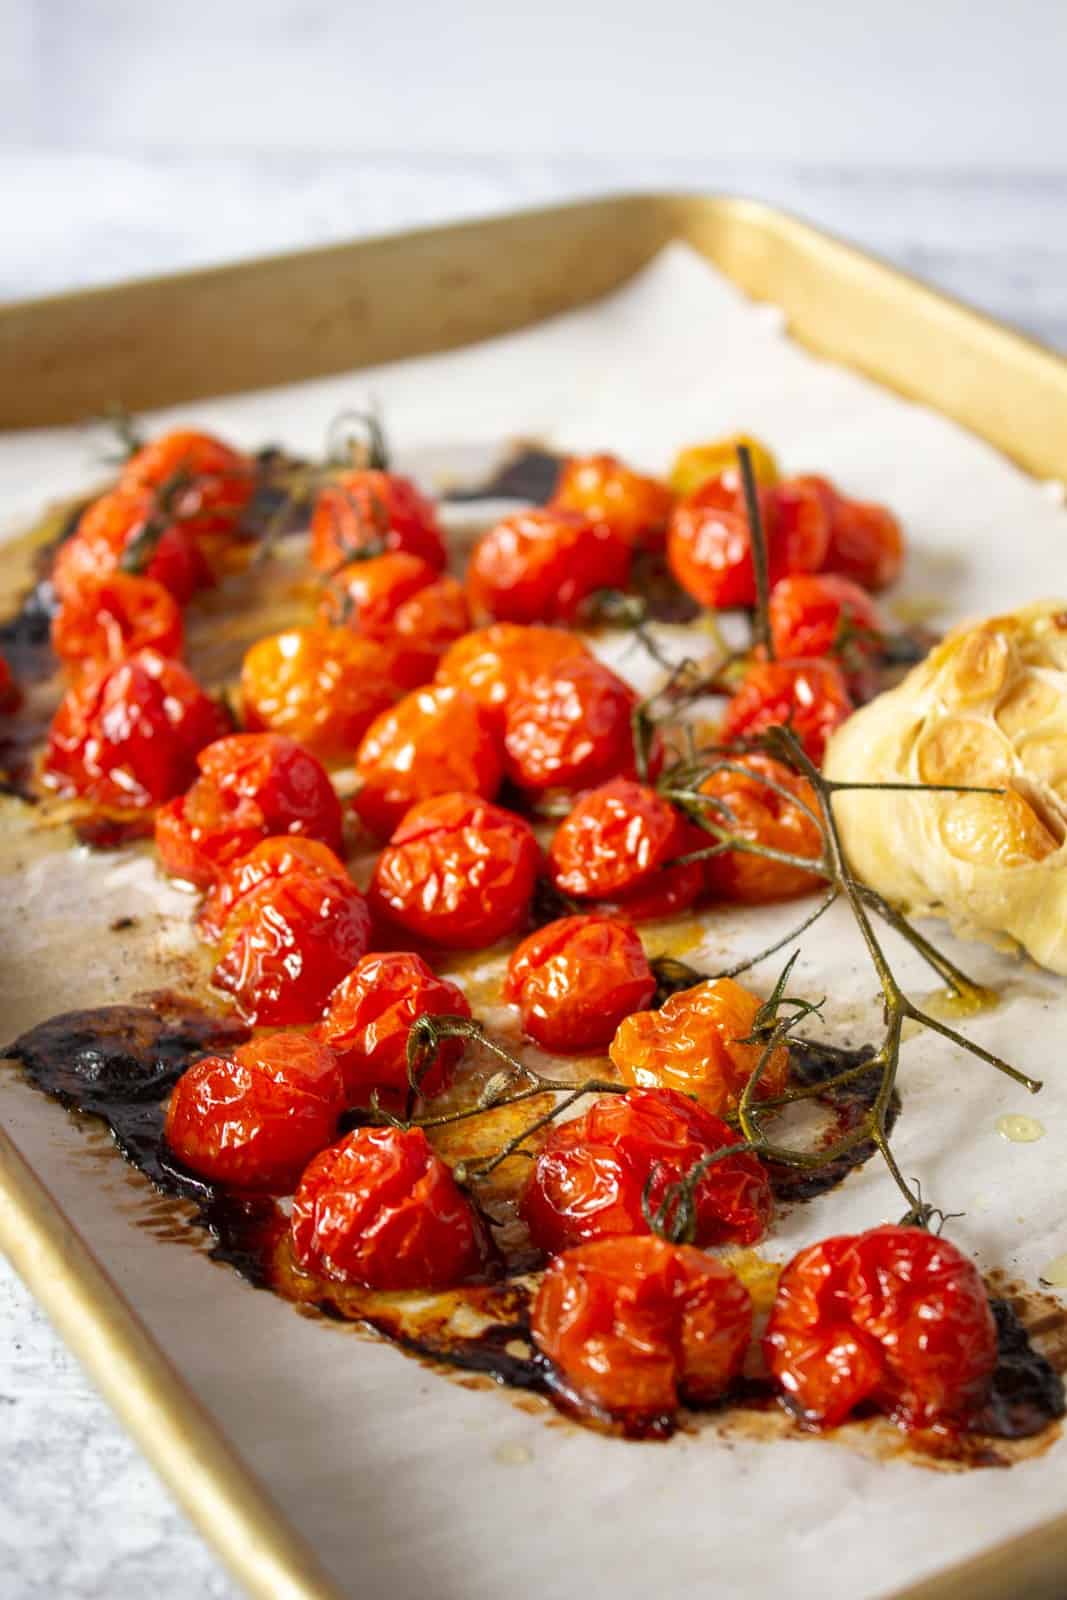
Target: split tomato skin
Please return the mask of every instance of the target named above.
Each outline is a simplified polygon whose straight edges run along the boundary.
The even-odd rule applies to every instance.
[[[414,803],[434,795],[462,791],[493,799],[502,779],[502,765],[493,723],[489,714],[467,692],[444,685],[415,690],[376,718],[361,741],[354,764],[361,784],[352,805],[363,823],[378,837],[388,837]]]
[[[633,690],[609,668],[591,656],[581,656],[536,677],[515,693],[506,709],[504,727],[504,763],[507,776],[521,789],[534,793],[556,788],[575,790],[590,788],[620,774],[632,776],[635,770],[632,717],[639,699]]]
[[[629,580],[632,556],[628,542],[608,524],[594,522],[580,513],[552,506],[515,513],[484,534],[472,552],[465,582],[472,614],[477,621],[499,620],[516,623],[573,622],[583,604],[596,590],[625,588]]]
[[[72,601],[83,587],[107,580],[119,571],[128,551],[158,520],[168,515],[160,510],[155,494],[145,488],[119,488],[94,500],[83,513],[74,532],[57,550],[50,577],[60,602]],[[190,528],[172,520],[161,532],[136,573],[160,583],[180,606],[187,604],[196,591],[213,582],[211,571]]]
[[[296,1262],[306,1271],[318,1273],[339,1282],[382,1291],[446,1289],[480,1273],[488,1254],[484,1229],[472,1205],[420,1128],[360,1128],[315,1158],[304,1173],[292,1204],[291,1241]]]
[[[535,1246],[551,1254],[594,1239],[651,1233],[644,1202],[655,1215],[671,1187],[682,1182],[701,1159],[741,1140],[726,1124],[687,1096],[667,1088],[600,1097],[581,1116],[553,1126],[535,1161],[520,1204]],[[753,1245],[765,1234],[775,1210],[768,1173],[756,1157],[744,1151],[711,1164],[694,1189],[694,1245]]]
[[[389,648],[380,641],[361,637],[345,628],[294,628],[259,640],[247,651],[242,668],[241,683],[245,721],[249,729],[273,731],[293,738],[326,763],[350,759],[374,718],[400,697],[405,688],[394,678],[394,661]]]
[[[78,586],[61,604],[51,623],[51,642],[54,652],[67,667],[79,670],[114,663],[144,648],[151,648],[168,657],[180,658],[183,648],[183,626],[180,608],[170,592],[154,579],[115,571],[108,577]]]
[[[550,505],[583,514],[594,523],[608,524],[633,549],[662,547],[669,517],[673,508],[674,496],[669,487],[658,479],[638,473],[611,454],[604,453],[585,457],[573,457],[565,461]]]
[[[530,826],[518,816],[471,793],[453,793],[421,801],[410,809],[379,856],[368,895],[375,917],[384,927],[401,929],[416,940],[447,949],[484,949],[520,928],[527,916],[540,864],[540,851]]]
[[[599,1239],[566,1251],[550,1261],[534,1303],[531,1330],[536,1345],[552,1364],[559,1396],[577,1410],[635,1432],[669,1432],[680,1403],[707,1404],[720,1397],[741,1372],[752,1329],[752,1300],[738,1278],[717,1260],[689,1246],[670,1244],[652,1235]]]
[[[727,473],[709,481],[675,509],[669,526],[667,544],[668,562],[677,581],[701,605],[712,610],[755,606],[757,595],[749,526],[744,496],[735,474]],[[786,480],[770,488],[756,489],[767,546],[769,575],[772,584],[789,573],[818,571],[824,563],[830,539],[830,516],[823,496],[803,480]]]
[[[630,924],[597,914],[580,914],[555,921],[527,936],[511,955],[504,984],[504,998],[519,1008],[525,1032],[546,1050],[566,1054],[604,1049],[622,1018],[650,1003],[657,984],[639,937]]]
[[[580,796],[553,836],[548,852],[548,869],[554,885],[570,897],[609,904],[635,922],[681,913],[697,900],[705,883],[702,864],[678,862],[687,852],[703,847],[705,840],[674,806],[651,787],[628,778],[616,778]]]
[[[371,1091],[377,1090],[386,1103],[404,1102],[409,1089],[407,1049],[411,1025],[424,1015],[471,1016],[469,1003],[459,986],[436,975],[420,955],[409,951],[365,955],[332,993],[316,1035],[334,1051],[344,1075],[348,1104],[365,1104]],[[435,1061],[420,1081],[420,1095],[429,1099],[447,1089],[464,1046],[462,1039],[442,1039]]]
[[[188,1168],[207,1179],[249,1189],[288,1190],[307,1164],[332,1139],[344,1099],[342,1073],[328,1048],[299,1033],[281,1033],[258,1038],[237,1048],[232,1056],[208,1056],[190,1066],[178,1081],[171,1096],[165,1123],[166,1143]]]
[[[722,802],[730,811],[708,810],[708,817],[742,839],[789,854],[818,861],[823,849],[821,832],[814,818],[819,816],[818,801],[809,782],[777,760],[758,752],[730,758],[729,763],[710,773],[701,785],[701,792]],[[710,898],[732,903],[764,904],[811,892],[821,881],[818,876],[786,863],[741,850],[729,850],[704,862],[704,885]],[[806,805],[812,816],[801,808]]]
[[[803,1249],[784,1269],[764,1339],[764,1357],[791,1410],[813,1427],[838,1426],[860,1405],[872,1404],[910,1428],[959,1423],[985,1399],[997,1358],[996,1328],[985,1287],[975,1265],[947,1240],[915,1227],[885,1226],[858,1235],[833,1237]]]
[[[514,695],[527,687],[531,680],[575,658],[588,656],[588,649],[576,635],[562,628],[499,622],[472,631],[456,641],[444,654],[436,673],[436,682],[463,689],[494,715],[498,727],[502,727],[506,706]]]
[[[756,660],[750,667],[726,707],[719,734],[724,742],[752,738],[774,726],[789,726],[813,764],[820,767],[830,735],[855,709],[841,668],[826,657],[788,660]]]
[[[447,551],[434,504],[421,493],[410,478],[377,469],[359,469],[342,474],[318,493],[312,514],[310,559],[317,571],[329,573],[362,554],[399,551],[418,557],[439,571],[446,565]]]
[[[204,899],[197,921],[197,930],[200,937],[210,943],[219,940],[232,910],[267,881],[275,881],[296,871],[333,879],[343,885],[351,883],[347,869],[334,851],[319,841],[297,835],[268,838],[253,844],[246,855],[238,857],[226,867]]]

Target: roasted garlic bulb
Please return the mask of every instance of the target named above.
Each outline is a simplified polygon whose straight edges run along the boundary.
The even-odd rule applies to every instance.
[[[823,768],[835,780],[989,786],[1003,794],[864,792],[838,795],[834,807],[854,872],[891,901],[911,913],[945,915],[960,933],[1015,940],[1042,966],[1067,975],[1067,602],[1043,602],[952,632],[900,685],[856,712],[831,738]]]

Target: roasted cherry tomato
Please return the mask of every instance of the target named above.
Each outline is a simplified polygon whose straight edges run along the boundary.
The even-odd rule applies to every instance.
[[[217,941],[233,908],[266,882],[277,880],[295,871],[333,878],[343,884],[351,883],[351,879],[343,863],[333,851],[318,841],[298,836],[267,838],[254,845],[247,854],[231,863],[205,898],[198,917],[197,928],[200,937],[209,942]]]
[[[119,481],[122,488],[172,491],[167,499],[178,521],[203,544],[232,535],[256,489],[254,461],[210,435],[192,430],[173,430],[142,446],[126,462]]]
[[[331,992],[367,951],[372,926],[366,899],[352,882],[298,868],[279,877],[270,878],[235,902],[224,924],[212,983],[232,995],[241,1018],[256,1025],[277,1026],[317,1022]]]
[[[878,609],[868,593],[851,580],[831,574],[798,574],[781,579],[771,591],[769,612],[774,653],[781,659],[837,655],[846,668],[863,666],[878,652],[885,629]]]
[[[206,695],[183,664],[144,649],[125,660],[85,677],[66,694],[51,724],[41,781],[64,796],[79,796],[107,809],[140,810],[162,803],[187,787],[195,775],[198,750],[226,732],[227,719],[220,706]]]
[[[861,1404],[872,1404],[910,1427],[960,1421],[984,1401],[997,1359],[996,1329],[984,1284],[974,1264],[946,1239],[914,1227],[884,1226],[853,1236],[835,1236],[799,1251],[783,1272],[764,1340],[765,1359],[790,1408],[813,1426],[837,1426]]]
[[[704,780],[700,791],[721,801],[728,810],[709,809],[708,818],[740,838],[784,853],[816,860],[822,855],[822,835],[815,818],[819,817],[818,802],[809,783],[784,765],[759,752],[730,758]],[[713,898],[730,902],[751,903],[771,902],[810,892],[820,882],[816,876],[784,862],[741,850],[730,850],[704,861],[705,885]]]
[[[301,1267],[339,1281],[379,1290],[444,1289],[480,1272],[488,1252],[483,1226],[467,1197],[419,1128],[360,1128],[315,1158],[305,1171],[293,1201],[291,1236],[294,1256]]]
[[[472,794],[456,793],[420,801],[408,812],[378,859],[369,894],[375,915],[421,940],[446,948],[483,948],[516,931],[525,919],[536,881],[540,854],[533,832],[521,818]]]
[[[581,914],[556,920],[528,936],[510,957],[504,988],[505,998],[519,1007],[525,1032],[548,1051],[576,1053],[606,1048],[622,1018],[650,1003],[657,984],[638,935],[628,923],[597,914]]]
[[[560,1397],[578,1409],[618,1422],[631,1431],[668,1432],[680,1403],[706,1404],[720,1397],[741,1371],[752,1332],[752,1302],[742,1282],[724,1265],[691,1246],[670,1244],[656,1236],[624,1236],[585,1243],[554,1258],[548,1265],[534,1304],[531,1329],[534,1341],[553,1366]]]
[[[830,734],[852,713],[853,703],[840,667],[827,658],[754,661],[727,705],[719,733],[724,741],[753,737],[773,726],[789,726],[812,762],[820,766]]]
[[[317,1035],[335,1052],[343,1070],[349,1104],[364,1104],[372,1090],[377,1090],[387,1104],[405,1100],[409,1087],[407,1048],[411,1024],[424,1015],[470,1016],[470,1007],[462,990],[456,984],[435,975],[420,956],[409,951],[366,955],[332,993]],[[420,1091],[424,1098],[434,1097],[447,1087],[464,1046],[462,1039],[443,1039],[431,1067],[420,1077]]]
[[[286,736],[268,733],[231,735],[206,747],[196,758],[201,775],[185,794],[168,803],[156,817],[156,845],[165,871],[199,887],[208,887],[231,862],[247,854],[258,841],[273,835],[296,834],[318,839],[335,851],[341,848],[341,808],[328,776],[316,758]]]
[[[359,741],[376,716],[400,697],[404,686],[396,681],[390,649],[379,641],[360,637],[343,628],[298,628],[260,639],[245,655],[241,677],[245,721],[250,728],[271,730],[291,736],[323,760],[336,762],[353,757]]]
[[[633,548],[662,546],[674,499],[671,490],[662,481],[638,473],[609,453],[585,457],[573,457],[565,462],[550,505],[583,514],[593,522],[607,524]]]
[[[311,525],[311,563],[320,571],[331,572],[359,555],[373,555],[388,551],[402,551],[421,558],[437,569],[445,566],[447,554],[435,507],[407,477],[375,469],[363,469],[346,472],[321,490],[316,498]]]
[[[573,621],[584,601],[598,589],[624,589],[629,580],[632,555],[629,543],[612,527],[563,508],[548,507],[515,513],[482,536],[473,550],[467,572],[467,594],[474,617],[524,623]]]
[[[712,479],[725,478],[733,486],[740,486],[740,473],[737,454],[738,445],[745,444],[749,448],[754,474],[759,485],[766,488],[774,487],[780,478],[773,452],[752,435],[738,433],[710,443],[686,447],[676,457],[670,473],[670,483],[676,495],[690,497]]]
[[[506,707],[504,729],[505,772],[520,788],[533,792],[557,788],[576,790],[592,787],[620,774],[633,775],[635,768],[632,716],[639,699],[633,690],[609,668],[593,657],[582,655],[530,679],[525,686],[517,690]]]
[[[161,584],[181,606],[188,602],[195,592],[212,581],[211,571],[193,533],[159,506],[156,496],[147,489],[125,488],[101,496],[86,508],[73,535],[58,548],[50,578],[60,601],[72,600],[85,585],[101,582],[121,570],[152,579]]]
[[[549,874],[558,888],[573,898],[610,903],[635,921],[679,913],[695,902],[704,886],[704,867],[700,862],[667,864],[710,842],[655,790],[630,779],[617,778],[581,796],[557,830],[548,849]]]
[[[712,480],[676,508],[668,533],[668,560],[675,578],[698,603],[713,610],[754,606],[757,597],[747,513],[743,493],[733,473]],[[816,571],[823,565],[828,547],[830,519],[823,495],[801,480],[789,480],[769,489],[759,489],[760,512],[767,544],[769,576],[772,583],[791,573]]]
[[[503,621],[468,633],[446,651],[437,670],[435,681],[464,689],[497,717],[501,727],[508,702],[535,677],[553,670],[564,662],[589,655],[586,646],[576,635],[561,628],[522,625]]]
[[[413,689],[432,677],[445,650],[469,629],[469,612],[463,587],[456,578],[440,573],[429,563],[400,550],[349,564],[329,580],[319,614],[326,623],[347,626],[357,632],[391,643],[397,656],[397,679]]]
[[[537,1156],[523,1194],[521,1209],[535,1246],[551,1254],[597,1238],[651,1233],[647,1212],[654,1216],[665,1201],[667,1223],[682,1215],[683,1196],[677,1191],[703,1159],[741,1140],[725,1123],[687,1096],[668,1089],[634,1090],[622,1095],[605,1095],[575,1119],[554,1125]],[[691,1210],[691,1242],[697,1245],[754,1244],[764,1235],[773,1214],[773,1196],[767,1171],[756,1157],[744,1151],[714,1162],[696,1181],[688,1204]]]
[[[288,1189],[310,1159],[332,1139],[344,1100],[342,1073],[330,1050],[306,1035],[289,1032],[259,1037],[237,1048],[232,1056],[209,1056],[196,1062],[179,1078],[170,1099],[165,1126],[166,1143],[187,1167],[204,1177],[244,1188]]]
[[[51,644],[57,656],[69,666],[81,668],[116,662],[143,648],[151,648],[168,657],[179,657],[184,644],[181,611],[173,596],[156,580],[115,571],[107,578],[81,585],[62,602],[51,623]]]
[[[670,997],[660,1010],[635,1013],[621,1023],[610,1046],[610,1057],[624,1082],[643,1088],[671,1088],[694,1097],[702,1106],[720,1116],[732,1113],[763,1052],[762,1044],[741,1042],[751,1036],[761,1001],[733,980],[724,978],[706,981]],[[789,1069],[789,1050],[783,1043],[773,1051],[763,1071],[757,1092],[761,1098],[779,1095],[785,1087]]]
[[[459,790],[492,799],[498,790],[503,771],[491,717],[468,693],[446,685],[417,689],[375,719],[361,741],[355,761],[360,786],[353,803],[357,814],[369,829],[380,836],[388,836],[416,801]]]
[[[841,495],[827,479],[819,477],[807,477],[797,481],[814,486],[823,496],[830,515],[830,538],[823,569],[850,579],[868,590],[880,590],[893,582],[899,574],[904,558],[904,539],[899,523],[887,509],[880,505],[855,501]]]

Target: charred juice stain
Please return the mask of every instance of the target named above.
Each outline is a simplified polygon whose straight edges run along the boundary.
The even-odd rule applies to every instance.
[[[808,1201],[837,1186],[850,1172],[866,1163],[877,1152],[872,1140],[861,1142],[817,1170],[767,1162],[776,1199],[782,1202]],[[828,1148],[860,1125],[875,1103],[882,1077],[879,1067],[815,1096],[813,1101],[829,1115],[820,1143]],[[799,1084],[807,1086],[822,1083],[837,1074],[874,1058],[875,1052],[872,1046],[850,1049],[804,1040],[790,1039],[791,1074]],[[886,1129],[891,1133],[901,1109],[900,1096],[894,1091],[887,1110]]]

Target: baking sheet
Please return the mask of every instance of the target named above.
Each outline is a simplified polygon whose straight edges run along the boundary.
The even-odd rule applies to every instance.
[[[481,1596],[515,1589],[559,1597],[586,1590],[806,1594],[883,1595],[1067,1508],[1062,1440],[1045,1458],[1002,1472],[943,1474],[865,1457],[832,1442],[722,1440],[711,1427],[664,1445],[631,1445],[526,1414],[507,1393],[472,1391],[346,1329],[305,1319],[185,1246],[154,1238],[145,1220],[163,1214],[144,1184],[98,1141],[7,1075],[0,1075],[0,1116],[172,1357],[347,1592]],[[661,470],[680,444],[744,426],[768,438],[789,470],[823,469],[856,496],[885,499],[902,515],[912,543],[902,597],[953,619],[1066,590],[1067,517],[1055,488],[1037,485],[949,423],[805,354],[786,340],[774,310],[749,305],[694,254],[676,245],[623,290],[586,310],[469,351],[168,413],[255,446],[270,438],[315,451],[334,412],[376,398],[403,457],[430,475],[458,471],[514,434],[539,436],[563,448],[606,448]],[[1003,1005],[963,1026],[1047,1081],[1037,1102],[944,1042],[924,1035],[905,1046],[897,1157],[937,1203],[968,1213],[952,1229],[986,1268],[1001,1267],[1031,1282],[1067,1245],[1060,1204],[1067,1092],[1052,1023],[1063,985],[981,947],[951,947],[979,981],[1004,986]],[[23,876],[8,914],[12,955],[1,1003],[11,1033],[64,1007],[126,998],[143,957],[93,932],[136,905],[146,939],[180,947],[189,900],[157,879],[148,859],[78,858],[78,919],[71,919],[71,854],[59,848]],[[42,500],[94,482],[97,435],[70,430],[0,439],[0,513],[11,530],[36,513]],[[829,1036],[856,1041],[875,1034],[874,980],[837,908],[805,938],[796,982],[827,999]],[[899,1215],[900,1197],[873,1162],[831,1195],[783,1220],[766,1252],[784,1258],[807,1239]],[[709,913],[705,945],[686,959],[711,966],[758,948],[790,910]],[[1003,1110],[1038,1114],[1048,1133],[1034,1145],[1007,1144],[993,1126]],[[898,965],[917,996],[931,991],[930,974],[906,955]],[[635,678],[648,668],[631,652],[622,669]]]

